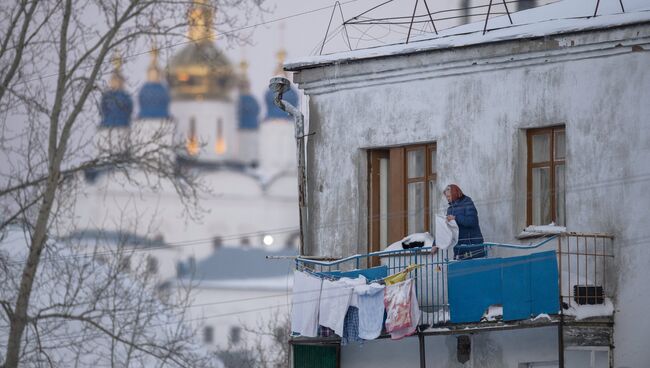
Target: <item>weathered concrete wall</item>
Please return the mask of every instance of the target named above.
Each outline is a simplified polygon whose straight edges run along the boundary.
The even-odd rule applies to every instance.
[[[426,367],[436,368],[440,367],[451,368],[519,368],[518,363],[545,362],[557,360],[557,330],[554,326],[535,329],[477,333],[469,336],[471,343],[471,351],[468,362],[460,363],[457,358],[457,335],[445,335],[425,337],[425,351]],[[410,337],[399,341],[386,339],[366,342],[362,345],[352,344],[342,347],[341,358],[342,367],[350,368],[363,367],[419,367],[419,346],[417,337]]]
[[[308,156],[310,240],[307,250],[310,254],[337,257],[367,251],[367,177],[366,148],[437,141],[438,187],[439,193],[447,183],[457,183],[477,204],[485,240],[512,242],[525,224],[525,129],[565,124],[567,141],[566,202],[567,228],[572,231],[613,233],[615,237],[617,292],[616,300],[615,359],[616,367],[643,367],[650,359],[650,352],[646,347],[650,320],[645,316],[650,293],[649,273],[650,263],[648,219],[650,215],[650,55],[650,26],[646,24],[528,41],[517,41],[368,60],[301,70],[294,77],[309,96],[309,130],[317,133],[309,139]],[[441,196],[439,212],[445,211]]]

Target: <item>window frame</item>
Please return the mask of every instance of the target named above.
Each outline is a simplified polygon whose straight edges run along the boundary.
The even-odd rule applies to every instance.
[[[437,146],[435,142],[431,143],[403,146],[405,152],[403,165],[405,170],[404,177],[404,210],[405,214],[404,219],[404,228],[408,234],[408,185],[414,183],[423,183],[425,188],[424,193],[424,220],[423,227],[425,231],[429,231],[431,222],[430,213],[430,198],[431,194],[429,190],[429,181],[432,180],[437,181],[437,172],[431,172],[431,153],[437,151]],[[417,151],[419,150],[424,150],[425,159],[424,160],[424,176],[411,178],[408,177],[408,153],[411,151]]]
[[[424,183],[424,212],[423,225],[424,231],[430,231],[431,217],[430,199],[429,180],[437,181],[437,162],[434,173],[432,166],[432,152],[437,152],[437,142],[429,142],[391,147],[372,149],[368,150],[368,178],[367,183],[368,203],[368,252],[379,251],[383,245],[380,242],[380,175],[379,168],[381,159],[388,159],[388,187],[387,230],[388,234],[386,246],[408,235],[408,184],[419,182]],[[424,176],[408,178],[408,152],[424,149]]]
[[[558,125],[549,127],[526,129],[527,152],[526,167],[526,226],[533,225],[548,225],[546,224],[533,224],[533,179],[532,174],[534,168],[549,168],[549,180],[551,221],[557,225],[556,178],[555,170],[557,166],[564,165],[566,171],[566,129],[565,125]],[[549,155],[548,160],[540,162],[533,162],[533,136],[550,134],[549,151]],[[565,152],[563,158],[557,160],[555,151],[556,139],[555,137],[557,132],[563,132],[565,137]],[[565,223],[561,225],[566,226],[566,203],[565,206]]]

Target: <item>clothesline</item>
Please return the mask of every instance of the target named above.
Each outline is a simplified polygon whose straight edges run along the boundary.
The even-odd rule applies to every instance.
[[[350,342],[377,339],[384,329],[392,338],[397,339],[410,335],[416,330],[421,314],[418,306],[414,280],[407,277],[410,272],[420,267],[420,264],[412,264],[402,271],[392,275],[387,275],[387,268],[379,267],[371,272],[384,272],[384,276],[371,281],[362,274],[363,270],[358,270],[358,276],[354,278],[314,271],[304,266],[294,272],[294,282],[292,310],[292,333],[307,337],[321,336],[332,331],[341,337],[343,344]]]

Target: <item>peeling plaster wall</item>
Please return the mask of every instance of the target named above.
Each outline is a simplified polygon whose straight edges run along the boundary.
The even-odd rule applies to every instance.
[[[438,193],[449,183],[457,183],[476,203],[485,240],[500,242],[516,242],[515,237],[525,225],[525,128],[566,124],[567,153],[566,194],[567,228],[571,231],[612,233],[615,237],[616,293],[615,367],[643,367],[650,359],[650,352],[646,347],[650,321],[646,316],[650,292],[650,226],[650,24],[639,25],[565,35],[543,39],[514,41],[322,66],[297,71],[294,78],[309,97],[309,125],[315,135],[309,138],[308,159],[309,240],[307,254],[334,257],[367,252],[367,148],[437,141]],[[439,211],[446,209],[441,195]]]

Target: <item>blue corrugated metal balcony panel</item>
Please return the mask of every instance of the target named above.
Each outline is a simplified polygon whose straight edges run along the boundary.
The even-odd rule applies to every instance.
[[[516,257],[481,259],[450,263],[448,278],[450,317],[452,323],[462,323],[479,322],[488,308],[493,305],[501,305],[503,309],[503,320],[508,321],[526,319],[542,313],[556,314],[559,310],[558,264],[555,250]]]

